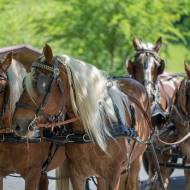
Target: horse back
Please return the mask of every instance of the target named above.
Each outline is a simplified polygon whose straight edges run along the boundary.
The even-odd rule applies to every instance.
[[[162,86],[162,89],[160,90],[163,90],[166,96],[170,97],[168,98],[173,98],[173,96],[174,96],[177,89],[178,89],[181,82],[181,79],[176,75],[177,76],[172,76],[174,75],[167,73],[165,73],[159,76],[159,80]]]
[[[146,91],[145,87],[139,82],[136,80],[135,79],[126,77],[127,78],[122,77],[124,78],[118,78],[116,79],[119,87],[121,91],[125,94],[129,96],[129,100],[131,96],[132,97],[136,99],[140,104],[143,109],[147,111],[149,108],[149,98]]]

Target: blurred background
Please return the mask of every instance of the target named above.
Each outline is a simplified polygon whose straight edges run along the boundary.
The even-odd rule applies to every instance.
[[[184,59],[190,61],[190,0],[16,0],[12,1],[8,0],[0,0],[0,47],[10,46],[20,44],[28,44],[41,50],[45,43],[50,44],[54,51],[54,53],[59,55],[64,53],[83,60],[111,73],[115,75],[121,75],[126,74],[125,65],[125,60],[134,55],[134,50],[132,44],[132,39],[135,35],[144,41],[155,43],[158,37],[163,36],[163,45],[161,49],[161,56],[167,61],[167,70],[173,72],[179,72],[183,71],[183,65]]]

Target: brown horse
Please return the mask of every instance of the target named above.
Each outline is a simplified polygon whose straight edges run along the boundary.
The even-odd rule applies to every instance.
[[[182,81],[175,97],[175,103],[172,110],[172,118],[175,124],[178,131],[178,138],[181,139],[181,138],[190,134],[189,125],[190,127],[190,68],[189,66],[185,64],[185,68],[186,76]],[[180,144],[181,150],[184,155],[186,155],[186,158],[185,163],[188,164],[190,163],[190,139],[188,138]],[[185,175],[186,179],[186,186],[187,190],[190,190],[190,171],[188,170],[184,170]]]
[[[26,71],[23,65],[18,62],[12,58],[12,54],[10,52],[5,58],[0,65],[0,111],[1,109],[0,122],[1,126],[0,133],[1,142],[0,143],[0,173],[1,179],[0,190],[3,190],[3,177],[11,173],[19,173],[25,180],[25,190],[36,190],[40,181],[39,190],[48,190],[48,182],[47,178],[46,173],[42,173],[42,165],[47,161],[48,155],[50,151],[54,151],[55,147],[50,150],[51,144],[46,142],[32,143],[27,143],[27,140],[20,138],[14,134],[11,128],[12,122],[12,118],[16,103],[19,98],[23,90],[22,87],[22,83],[23,79],[26,75]],[[48,171],[55,168],[62,163],[65,157],[65,147],[60,147],[55,154],[55,156],[53,159],[45,169]]]
[[[90,176],[96,176],[99,180],[98,188],[102,190],[116,190],[119,188],[120,174],[125,171],[131,166],[129,175],[124,188],[134,190],[138,188],[139,157],[144,152],[146,145],[137,143],[133,138],[130,139],[123,136],[123,131],[132,129],[131,133],[135,129],[142,140],[146,140],[149,138],[150,126],[149,118],[145,112],[150,113],[149,102],[144,87],[132,79],[115,80],[107,79],[104,73],[93,66],[67,56],[62,56],[54,57],[50,47],[47,44],[44,48],[44,56],[40,57],[37,61],[33,63],[31,71],[27,76],[24,82],[25,89],[20,99],[14,114],[13,125],[18,134],[23,135],[31,136],[37,127],[47,122],[47,115],[54,116],[61,112],[68,119],[73,119],[80,115],[80,119],[68,125],[73,134],[66,137],[70,137],[74,134],[84,134],[83,139],[89,139],[92,143],[76,143],[66,144],[66,153],[68,157],[70,176],[74,190],[83,190],[86,178]],[[124,94],[125,90],[130,97]],[[127,82],[128,88],[125,87]],[[119,85],[123,92],[118,87]]]
[[[162,40],[160,37],[157,41],[155,45],[150,44],[141,42],[138,38],[133,38],[133,44],[136,52],[133,63],[130,59],[127,64],[127,69],[129,74],[144,85],[147,91],[151,101],[152,107],[151,105],[152,115],[152,123],[155,129],[163,136],[163,140],[165,134],[167,138],[172,138],[173,141],[174,135],[169,136],[167,133],[163,132],[168,126],[172,126],[168,119],[167,119],[170,112],[170,108],[172,107],[172,98],[175,94],[176,90],[179,86],[180,82],[179,78],[175,75],[170,74],[166,73],[163,73],[165,66],[165,62],[159,56],[159,51],[162,44]],[[160,151],[157,151],[159,162],[166,162],[171,158],[166,154],[171,154],[171,149],[168,151],[164,151],[164,154],[161,154],[161,151],[165,149],[168,150],[167,148],[162,146],[159,142],[155,141],[156,147]],[[144,156],[144,160],[146,158],[149,164],[147,169],[150,178],[154,177],[155,171],[155,162],[147,151]],[[165,167],[161,167],[161,172],[163,177],[164,183],[165,188],[167,188],[169,180],[169,176],[171,175],[172,171],[171,169]]]

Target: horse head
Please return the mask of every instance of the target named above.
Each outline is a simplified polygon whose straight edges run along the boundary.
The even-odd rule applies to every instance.
[[[140,82],[145,86],[150,97],[154,94],[155,86],[155,84],[159,75],[163,73],[165,66],[165,61],[160,58],[158,54],[161,46],[162,44],[162,40],[161,36],[156,42],[155,45],[153,45],[149,43],[145,43],[141,42],[136,36],[133,40],[133,45],[135,49],[135,54],[134,61],[129,60],[127,64],[127,69],[129,74],[134,78]]]
[[[63,69],[60,70],[61,65],[55,56],[53,57],[52,49],[49,45],[45,45],[43,49],[43,55],[38,58],[32,65],[31,72],[29,72],[23,81],[23,86],[24,90],[17,104],[13,119],[13,126],[14,130],[18,133],[18,135],[31,137],[37,129],[37,124],[41,123],[45,123],[54,122],[54,119],[59,117],[61,120],[65,115],[65,109],[67,96],[66,91],[67,80],[65,70]]]

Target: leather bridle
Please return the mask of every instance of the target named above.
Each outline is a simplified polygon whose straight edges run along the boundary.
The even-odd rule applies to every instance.
[[[46,94],[44,95],[43,99],[39,105],[38,107],[38,104],[36,100],[35,95],[34,89],[31,90],[28,86],[27,81],[32,82],[31,78],[30,73],[27,75],[23,82],[23,87],[26,91],[28,95],[33,103],[33,105],[26,103],[24,103],[18,102],[16,106],[25,109],[30,109],[34,111],[35,113],[35,117],[30,124],[29,123],[28,129],[33,131],[36,127],[36,126],[43,127],[53,127],[73,122],[79,119],[78,115],[76,117],[66,121],[65,120],[64,121],[65,115],[62,111],[63,111],[64,105],[63,104],[61,110],[57,115],[51,115],[45,112],[44,110],[47,104],[54,85],[58,85],[60,92],[63,97],[64,93],[61,77],[60,79],[60,71],[59,67],[60,63],[56,57],[55,57],[53,61],[54,61],[53,67],[49,66],[44,63],[34,62],[32,65],[33,68],[37,68],[46,71],[53,73],[49,83]],[[39,115],[42,115],[52,121],[48,123],[43,124],[38,122]],[[64,104],[64,100],[63,103]]]
[[[0,76],[0,80],[2,81],[3,79],[6,83],[6,85],[1,89],[0,90],[0,97],[5,91],[7,90],[5,90],[7,85],[8,79],[6,74],[5,73],[7,72],[3,72]],[[7,107],[8,99],[9,97],[5,95],[4,94],[4,99],[1,112],[0,115],[1,119],[5,113]]]
[[[143,49],[139,49],[141,50],[136,51],[135,58],[135,60],[138,59],[138,57],[142,54],[150,54],[156,61],[156,63],[155,63],[157,66],[158,67],[161,61],[163,61],[159,56],[154,50]],[[158,94],[159,90],[159,88],[157,84],[157,80],[156,83],[152,81],[145,79],[144,80],[144,85],[146,86],[150,84],[151,84],[152,88],[154,89],[155,93],[152,94],[153,97],[152,98],[153,100],[157,99]],[[143,67],[144,71],[146,69],[144,64]],[[135,63],[137,61],[133,62]]]

